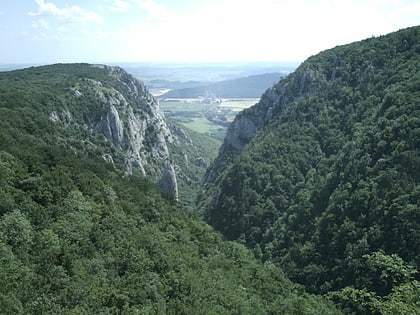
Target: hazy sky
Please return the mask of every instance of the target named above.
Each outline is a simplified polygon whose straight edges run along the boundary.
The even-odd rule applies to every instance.
[[[414,0],[132,0],[0,0],[0,63],[104,62],[176,61],[302,61],[311,55],[335,46],[395,31],[399,29],[420,24],[420,0]]]

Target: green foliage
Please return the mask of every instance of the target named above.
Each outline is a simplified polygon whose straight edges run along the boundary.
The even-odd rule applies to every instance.
[[[182,126],[171,120],[167,123],[176,136],[179,140],[169,145],[171,157],[177,166],[177,179],[179,195],[179,202],[183,205],[185,210],[191,211],[191,213],[197,213],[195,205],[198,193],[201,189],[202,179],[210,162],[216,157],[218,148],[221,143],[208,135],[198,133]]]
[[[420,312],[420,282],[414,279],[417,272],[416,267],[406,264],[397,254],[387,255],[381,251],[364,255],[366,271],[373,283],[365,288],[361,289],[356,289],[352,287],[346,287],[338,291],[329,293],[328,296],[346,310],[356,310],[359,312],[368,311],[374,314],[416,314]]]
[[[0,314],[253,314],[312,313],[338,314],[332,303],[316,296],[306,294],[287,279],[279,268],[269,264],[263,265],[250,250],[235,242],[227,242],[207,224],[189,214],[144,177],[127,176],[102,158],[108,144],[83,129],[71,128],[52,122],[49,118],[52,109],[62,105],[73,107],[63,99],[59,104],[48,98],[57,92],[67,79],[72,80],[76,76],[104,80],[102,69],[86,65],[57,65],[48,67],[35,68],[0,75]],[[13,98],[14,78],[20,78],[16,88],[23,89],[28,83],[28,92],[15,92],[27,99]],[[96,113],[94,102],[79,112],[81,116]],[[48,87],[42,84],[36,89],[37,77],[50,80]],[[58,71],[59,78],[49,75]]]
[[[309,291],[318,293],[339,292],[354,302],[347,310],[367,314],[397,309],[398,305],[406,303],[403,309],[416,310],[419,302],[412,298],[418,287],[418,275],[412,276],[412,266],[420,265],[419,196],[420,100],[419,53],[420,27],[414,27],[385,36],[331,49],[310,58],[292,74],[269,91],[259,104],[242,114],[254,122],[271,117],[239,156],[227,150],[216,159],[201,199],[207,221],[228,239],[241,241],[251,247],[258,246],[264,259],[280,265],[291,279],[304,285]],[[276,93],[270,104],[270,96]]]

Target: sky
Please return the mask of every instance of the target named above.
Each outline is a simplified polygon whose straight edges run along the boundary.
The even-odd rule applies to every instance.
[[[383,35],[404,28],[420,24],[420,0],[414,0],[72,0],[0,0],[0,63],[32,63],[41,64],[61,62],[94,62],[98,63],[115,62],[237,62],[257,61],[300,62],[325,49],[375,36]]]

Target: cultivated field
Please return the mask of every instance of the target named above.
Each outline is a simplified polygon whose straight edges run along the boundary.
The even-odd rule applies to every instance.
[[[226,132],[228,125],[234,118],[238,112],[253,105],[258,102],[258,99],[225,99],[219,104],[206,104],[201,102],[197,99],[180,99],[178,100],[172,100],[168,101],[160,100],[160,105],[164,112],[166,117],[171,119],[180,124],[199,133],[211,135],[213,137],[222,140]]]
[[[222,100],[222,103],[218,105],[221,108],[228,108],[235,111],[240,111],[246,108],[248,108],[252,106],[258,102],[260,98],[248,98],[244,99],[230,99]]]

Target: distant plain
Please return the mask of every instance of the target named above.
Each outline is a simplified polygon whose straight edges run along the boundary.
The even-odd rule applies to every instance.
[[[267,73],[277,72],[286,75],[294,70],[299,65],[295,63],[275,62],[231,62],[220,63],[155,63],[121,64],[121,66],[144,82],[152,94],[159,99],[159,103],[167,118],[182,126],[200,133],[209,135],[221,142],[227,130],[228,125],[234,118],[238,112],[255,104],[259,101],[259,97],[251,98],[235,97],[218,99],[216,103],[205,103],[197,98],[182,98],[161,99],[161,95],[169,91],[179,88],[191,87]]]

